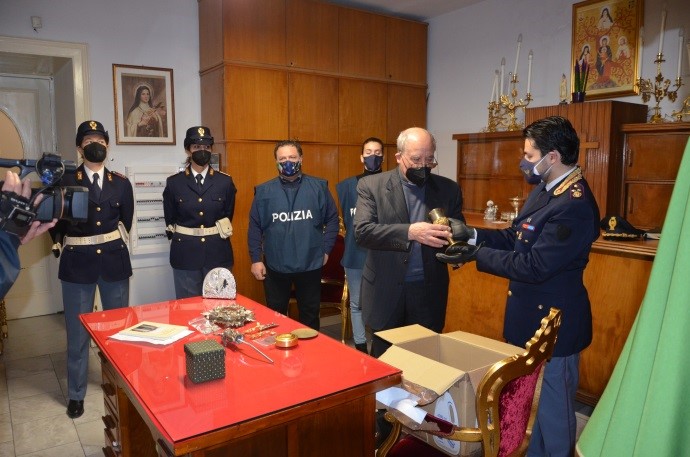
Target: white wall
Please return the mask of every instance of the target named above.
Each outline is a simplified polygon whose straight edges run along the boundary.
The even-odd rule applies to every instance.
[[[198,38],[198,3],[193,0],[0,0],[0,35],[45,40],[86,43],[88,48],[91,107],[91,117],[102,122],[111,135],[109,168],[124,173],[125,167],[137,164],[180,164],[185,158],[182,142],[187,128],[201,122]],[[173,68],[177,146],[164,146],[116,145],[115,131],[112,63],[167,68]],[[133,257],[135,270],[131,285],[131,305],[175,298],[167,253]],[[40,16],[44,26],[35,33],[31,27],[30,16]],[[57,117],[75,114],[57,112]],[[72,139],[75,132],[69,132],[65,136]]]
[[[429,20],[429,40],[428,73],[429,88],[428,125],[437,138],[439,162],[439,173],[454,179],[456,175],[456,146],[451,134],[478,132],[487,125],[487,109],[493,82],[494,70],[499,68],[502,57],[506,57],[506,74],[514,69],[517,35],[524,35],[518,71],[520,97],[525,95],[528,51],[534,49],[531,90],[533,99],[530,106],[545,106],[558,104],[560,76],[565,73],[570,84],[572,25],[572,0],[488,0]],[[684,25],[686,40],[690,34],[690,11],[685,0],[645,0],[645,41],[642,71],[643,78],[653,78],[656,73],[655,56],[658,49],[661,9],[662,4],[666,3],[668,14],[664,44],[665,63],[662,67],[662,74],[668,78],[675,79],[677,69],[678,29]],[[685,83],[675,104],[662,102],[662,113],[670,116],[671,112],[680,108],[683,99],[690,94],[690,74],[686,52],[682,72]],[[642,104],[641,95],[621,97],[615,100]]]

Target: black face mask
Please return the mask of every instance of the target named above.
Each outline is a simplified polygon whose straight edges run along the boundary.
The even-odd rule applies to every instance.
[[[431,167],[421,167],[419,168],[408,168],[405,175],[409,181],[413,183],[419,187],[423,187],[428,179],[431,173]]]
[[[192,152],[191,157],[194,162],[198,165],[204,167],[209,163],[211,158],[211,151],[206,149],[196,150],[196,151]]]
[[[105,159],[107,154],[107,150],[105,146],[100,143],[94,142],[90,143],[83,148],[84,158],[90,162],[95,163],[102,163]]]

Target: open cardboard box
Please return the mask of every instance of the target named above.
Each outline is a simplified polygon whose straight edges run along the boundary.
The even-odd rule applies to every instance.
[[[377,332],[376,335],[393,344],[379,359],[403,371],[403,379],[434,391],[439,397],[435,402],[422,407],[425,411],[461,426],[476,427],[475,392],[483,376],[494,363],[516,354],[524,352],[523,348],[462,331],[439,334],[419,325],[412,325],[399,328]],[[461,443],[441,438],[421,432],[413,432],[417,436],[436,448],[449,455],[473,455],[481,452],[481,443]]]

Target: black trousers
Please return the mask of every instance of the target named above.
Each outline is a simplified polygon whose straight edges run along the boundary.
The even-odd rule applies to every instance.
[[[322,268],[296,273],[281,273],[268,268],[264,284],[266,304],[269,308],[286,315],[293,285],[299,312],[299,322],[318,331],[320,324],[321,279]]]

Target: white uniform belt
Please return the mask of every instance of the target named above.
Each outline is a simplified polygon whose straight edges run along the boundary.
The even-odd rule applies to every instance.
[[[204,236],[215,235],[219,233],[219,230],[217,226],[206,228],[190,228],[178,225],[175,225],[175,233],[186,235],[197,236]]]
[[[75,246],[78,245],[95,245],[104,243],[119,239],[121,238],[121,233],[117,230],[104,234],[91,236],[78,237],[65,236],[64,241],[64,246],[71,245]]]

